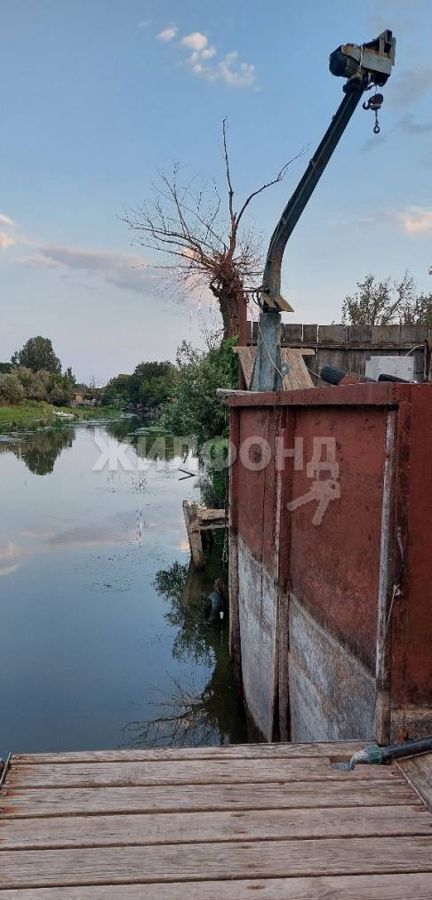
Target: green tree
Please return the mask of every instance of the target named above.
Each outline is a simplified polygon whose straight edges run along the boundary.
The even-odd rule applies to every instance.
[[[35,372],[43,369],[55,374],[61,374],[61,362],[54,352],[51,339],[40,336],[36,336],[28,340],[21,349],[15,352],[12,357],[11,361],[13,365],[25,366]]]
[[[24,398],[25,394],[24,389],[19,379],[15,374],[0,374],[0,403],[15,404],[20,402]]]
[[[129,403],[129,384],[131,376],[120,374],[110,380],[103,390],[102,397],[102,405],[110,405],[117,404],[120,406],[125,405]]]
[[[47,387],[47,375],[49,378],[49,373],[45,373],[42,371],[35,373],[30,369],[24,366],[20,366],[14,369],[14,373],[21,383],[24,390],[24,395],[26,399],[37,400],[48,400]]]
[[[166,361],[162,362],[148,362],[139,364],[132,375],[120,375],[110,381],[104,391],[102,400],[105,405],[110,403],[129,404],[135,406],[142,406],[150,410],[155,410],[162,406],[171,396],[175,387],[177,371],[175,366],[171,362]]]
[[[342,320],[344,324],[357,325],[388,325],[400,321],[404,309],[411,307],[415,297],[415,284],[411,277],[407,272],[399,282],[393,280],[389,277],[383,280],[379,280],[372,274],[366,275],[363,281],[357,282],[357,291],[351,296],[346,297],[342,306]]]
[[[198,448],[214,437],[227,435],[228,431],[226,407],[216,394],[218,388],[235,389],[238,383],[238,362],[231,348],[237,343],[235,338],[224,342],[219,346],[215,345],[205,352],[195,349],[184,341],[177,352],[178,380],[176,393],[171,403],[165,406],[163,419],[165,426],[175,434],[192,436],[196,437]]]
[[[171,362],[165,361],[163,362],[148,362],[139,364],[130,378],[129,385],[129,397],[131,402],[135,405],[141,405],[151,409],[159,408],[172,394],[175,382],[176,370],[175,366]]]
[[[427,295],[422,294],[414,298],[413,302],[403,309],[402,320],[403,324],[412,325],[423,325],[426,327],[432,327],[432,294]]]
[[[67,375],[65,375],[50,373],[49,378],[47,391],[48,395],[48,400],[55,405],[69,405],[72,399],[74,383]]]
[[[346,297],[342,306],[342,320],[344,324],[353,325],[382,325],[399,324],[432,326],[432,295],[418,294],[414,280],[407,272],[399,282],[389,277],[383,280],[379,280],[372,274],[366,275],[363,281],[357,282],[357,291],[352,295]]]

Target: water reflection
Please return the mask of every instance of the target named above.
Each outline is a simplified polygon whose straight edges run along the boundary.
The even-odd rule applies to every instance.
[[[184,459],[190,451],[193,443],[192,439],[177,437],[169,433],[158,430],[157,427],[148,427],[139,419],[133,420],[129,419],[110,423],[107,427],[107,433],[119,441],[126,442],[132,447],[139,458],[150,460],[157,462],[162,461],[170,462],[177,458]]]
[[[49,475],[53,472],[56,460],[63,451],[72,447],[75,439],[75,429],[62,426],[57,428],[46,429],[37,431],[31,434],[5,440],[0,442],[0,453],[12,453],[19,459],[23,461],[31,473],[41,476]]]
[[[161,713],[152,720],[130,722],[126,730],[128,743],[137,746],[196,746],[247,742],[247,731],[243,707],[235,681],[234,674],[228,651],[228,621],[226,615],[223,620],[212,621],[210,603],[208,599],[216,575],[220,575],[220,548],[216,548],[208,559],[205,572],[197,572],[192,565],[175,562],[167,569],[158,571],[155,581],[156,590],[170,606],[165,614],[166,623],[177,629],[172,649],[173,657],[211,666],[212,675],[202,691],[196,690],[194,685],[186,686],[177,680],[172,679],[172,690],[157,703]]]
[[[243,728],[227,654],[225,625],[207,623],[203,602],[218,574],[210,565],[202,580],[185,565],[189,556],[182,512],[182,499],[197,499],[197,478],[180,481],[181,457],[159,465],[150,459],[143,475],[139,457],[154,440],[154,434],[137,434],[138,424],[131,419],[113,424],[55,428],[26,435],[9,436],[0,443],[0,685],[0,754],[107,748],[122,746],[126,743],[214,743],[243,740]],[[101,441],[127,441],[132,470],[96,471]],[[157,734],[156,719],[168,716],[172,719]],[[177,448],[166,436],[166,457]],[[196,459],[188,458],[186,468],[197,468]]]

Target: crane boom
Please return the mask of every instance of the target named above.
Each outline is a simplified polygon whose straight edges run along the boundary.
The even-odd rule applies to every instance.
[[[395,61],[395,50],[396,42],[390,30],[386,30],[375,40],[361,46],[352,44],[342,45],[330,55],[330,69],[332,73],[348,79],[344,87],[344,96],[325,134],[299,183],[287,204],[274,231],[269,244],[262,284],[257,293],[262,311],[260,316],[256,358],[251,383],[251,390],[280,390],[282,385],[282,374],[280,364],[280,329],[281,321],[280,310],[292,311],[292,307],[281,296],[281,269],[284,251],[288,240],[319,181],[364,93],[371,87],[385,85]],[[382,102],[382,95],[376,95],[374,103],[364,104],[365,108],[378,109]]]

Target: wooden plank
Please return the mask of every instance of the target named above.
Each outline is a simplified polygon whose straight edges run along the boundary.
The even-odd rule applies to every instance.
[[[348,760],[353,754],[365,746],[365,742],[353,741],[305,744],[301,743],[267,743],[236,745],[175,749],[156,748],[150,749],[135,749],[92,751],[84,751],[60,753],[19,754],[13,755],[13,765],[52,764],[68,764],[76,762],[119,762],[179,760],[217,759],[302,758],[318,757],[322,756],[344,760]]]
[[[392,874],[415,871],[432,873],[432,836],[398,837],[273,841],[230,843],[163,845],[144,847],[121,847],[32,851],[4,851],[1,855],[0,888],[23,888],[65,885],[120,884],[178,881],[191,881],[281,877],[360,874]]]
[[[200,524],[205,527],[207,525],[211,526],[215,524],[222,523],[222,524],[226,522],[226,513],[224,509],[217,509],[202,507],[198,507],[197,513]]]
[[[332,766],[328,758],[322,757],[318,759],[298,760],[273,760],[271,767],[266,760],[218,760],[206,761],[202,760],[178,762],[175,766],[165,762],[129,762],[114,764],[77,763],[70,765],[48,765],[11,767],[7,780],[7,787],[13,788],[106,787],[137,785],[223,784],[232,783],[264,783],[310,781],[349,781],[354,782],[358,780],[388,782],[404,778],[395,766],[382,767],[366,766],[361,770],[341,771]]]
[[[431,753],[413,758],[409,758],[405,760],[401,760],[399,764],[402,772],[409,780],[423,798],[429,808],[432,810],[432,753]]]
[[[432,880],[429,873],[418,873],[406,875],[338,876],[262,880],[212,881],[193,883],[187,882],[166,884],[75,887],[57,887],[49,889],[7,890],[1,893],[1,900],[251,900],[255,895],[262,900],[432,900]]]
[[[8,817],[32,817],[124,813],[133,813],[224,810],[316,808],[375,806],[423,805],[418,795],[406,782],[392,781],[384,783],[361,780],[357,781],[300,782],[287,784],[208,785],[198,788],[194,785],[130,787],[107,788],[100,790],[92,788],[70,789],[44,789],[2,790],[0,813]]]
[[[233,347],[233,351],[238,354],[243,375],[246,386],[249,387],[252,377],[256,353],[256,349],[251,347],[240,347]]]
[[[302,350],[288,347],[281,347],[281,362],[289,365],[289,370],[283,379],[283,390],[287,390],[312,388],[314,386],[310,375],[303,359]],[[243,374],[247,388],[249,388],[252,378],[256,354],[256,347],[237,347],[233,348],[239,357]]]
[[[432,834],[432,817],[427,810],[415,805],[404,807],[387,807],[287,810],[262,810],[233,812],[177,813],[138,815],[75,817],[54,817],[40,820],[26,819],[0,820],[0,851],[33,849],[139,845],[206,842],[296,839],[303,838],[353,837]]]
[[[205,561],[201,534],[196,514],[196,504],[184,499],[183,504],[183,510],[186,529],[193,563],[196,569],[203,569]]]
[[[315,387],[313,381],[304,361],[301,350],[288,348],[281,348],[281,362],[286,364],[289,368],[287,375],[283,379],[283,390],[302,389],[307,389]]]

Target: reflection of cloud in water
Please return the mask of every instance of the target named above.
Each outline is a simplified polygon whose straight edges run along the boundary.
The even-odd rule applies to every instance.
[[[132,512],[125,515],[119,514],[108,519],[101,523],[74,527],[63,531],[52,528],[37,528],[21,530],[17,535],[22,543],[18,544],[10,541],[5,545],[0,547],[0,576],[8,575],[15,571],[30,557],[40,553],[58,550],[70,550],[117,545],[118,546],[139,545],[142,539],[143,532],[147,527],[147,523],[140,517],[138,534],[136,515]]]
[[[46,544],[49,547],[76,548],[117,544],[121,544],[136,543],[136,528],[133,527],[133,522],[121,532],[116,521],[109,521],[104,524],[98,524],[87,526],[79,526],[62,532],[58,532],[47,539]]]
[[[24,555],[23,550],[18,546],[12,542],[10,542],[2,548],[0,545],[0,577],[8,575],[17,570],[22,563]]]
[[[26,529],[18,532],[18,537],[30,540],[36,540],[41,541],[47,540],[55,535],[56,531],[53,529]]]
[[[178,550],[185,553],[189,551],[188,541],[177,535],[183,525],[177,521],[167,520],[163,510],[152,510],[152,516],[156,515],[156,521],[146,521],[142,510],[138,509],[118,513],[103,520],[64,529],[60,527],[45,526],[23,529],[16,534],[16,542],[10,541],[0,549],[0,576],[10,575],[32,557],[48,552],[110,547],[123,549],[142,547],[146,542],[146,536],[152,534],[150,540],[154,541],[154,529],[160,529],[162,535],[176,534],[175,544]],[[148,558],[159,558],[152,552],[150,544],[147,549]]]
[[[176,549],[177,549],[182,552],[189,552],[189,543],[187,539],[181,539],[177,545],[176,544]]]

